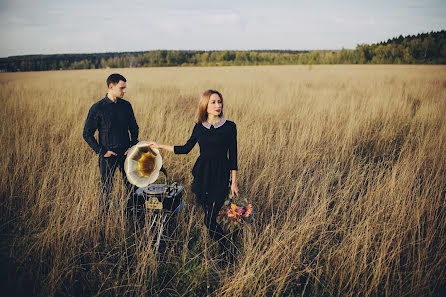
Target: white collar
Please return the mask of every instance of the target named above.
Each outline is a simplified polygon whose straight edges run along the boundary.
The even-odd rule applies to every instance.
[[[212,125],[216,129],[222,126],[226,121],[227,120],[223,117],[221,117],[221,119],[217,122],[213,124],[210,124],[210,123],[206,121],[207,122],[202,122],[202,124],[205,128],[210,129]]]

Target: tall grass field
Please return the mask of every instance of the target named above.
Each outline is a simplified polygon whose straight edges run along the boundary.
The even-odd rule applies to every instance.
[[[324,66],[196,67],[90,70],[0,74],[1,134],[0,186],[2,291],[15,296],[443,296],[446,283],[446,66]],[[192,133],[199,97],[205,89],[218,89],[224,97],[224,116],[238,125],[238,184],[241,195],[253,203],[254,211],[249,225],[231,236],[231,259],[221,256],[217,243],[209,237],[203,222],[204,215],[190,190],[193,165],[199,154],[198,144],[188,155],[175,155],[166,151],[160,151],[171,181],[184,186],[186,206],[169,224],[159,251],[155,253],[153,241],[156,234],[146,225],[132,229],[124,212],[127,199],[121,177],[116,173],[109,214],[104,216],[99,203],[99,173],[97,157],[81,136],[89,107],[107,94],[106,77],[115,71],[127,77],[126,99],[131,101],[140,130],[139,140],[152,140],[172,145],[183,145]]]

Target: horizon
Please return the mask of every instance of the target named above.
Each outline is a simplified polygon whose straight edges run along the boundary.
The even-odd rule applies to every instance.
[[[130,51],[119,51],[97,52],[85,52],[63,53],[56,53],[42,54],[38,53],[34,54],[16,55],[4,57],[0,57],[0,59],[5,59],[14,57],[33,56],[45,56],[68,55],[97,55],[112,54],[125,54],[142,53],[154,51],[163,51],[204,52],[218,52],[227,51],[266,52],[301,52],[324,51],[332,51],[334,52],[344,50],[355,50],[356,46],[353,48],[327,49],[308,49],[304,50],[296,49],[246,49],[242,50],[238,49],[212,49],[208,50],[200,49],[171,49],[163,48],[146,50]],[[439,30],[441,31],[420,32],[416,34],[412,34],[404,36],[400,35],[381,41],[374,43],[375,44],[384,43],[388,41],[402,36],[404,38],[414,36],[421,34],[437,33],[446,30]]]

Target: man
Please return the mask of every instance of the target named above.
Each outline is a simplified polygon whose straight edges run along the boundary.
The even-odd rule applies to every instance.
[[[138,135],[139,129],[130,103],[122,98],[126,91],[126,80],[122,75],[114,73],[110,75],[107,80],[108,92],[104,98],[93,104],[89,111],[85,124],[83,133],[83,137],[87,143],[99,156],[99,167],[101,178],[101,187],[100,204],[107,209],[109,204],[109,194],[113,185],[113,176],[117,167],[121,172],[122,176],[128,195],[133,198],[133,187],[128,181],[124,169],[124,162],[129,148],[138,142]],[[95,130],[99,130],[98,141],[94,138]],[[131,206],[132,199],[129,199],[129,206]],[[131,137],[129,139],[129,130]]]

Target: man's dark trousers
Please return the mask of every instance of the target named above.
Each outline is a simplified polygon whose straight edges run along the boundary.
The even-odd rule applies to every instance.
[[[124,164],[126,157],[123,152],[117,152],[118,156],[112,155],[109,157],[105,157],[100,153],[98,160],[101,177],[101,193],[100,197],[101,201],[101,205],[105,207],[106,211],[109,207],[109,195],[112,189],[113,185],[113,179],[117,167],[121,173],[128,197],[128,201],[127,208],[131,208],[137,203],[133,200],[136,198],[134,192],[134,186],[130,184],[127,179],[126,174],[124,170]]]

